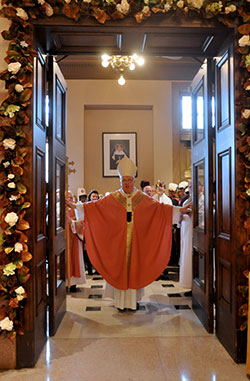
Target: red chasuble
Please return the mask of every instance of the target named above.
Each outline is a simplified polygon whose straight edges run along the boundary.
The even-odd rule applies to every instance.
[[[172,240],[172,216],[173,206],[162,204],[139,191],[135,195],[132,199],[132,243],[131,250],[127,250],[127,233],[128,229],[126,203],[126,198],[118,191],[117,191],[97,201],[90,202],[84,204],[85,222],[85,234],[86,246],[89,257],[93,265],[106,281],[114,287],[122,290],[143,288],[155,280],[167,266],[170,257]]]

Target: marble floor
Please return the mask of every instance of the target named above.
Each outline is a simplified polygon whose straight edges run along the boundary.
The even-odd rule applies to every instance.
[[[67,298],[67,310],[62,323],[54,337],[49,339],[35,367],[31,369],[25,369],[0,372],[0,380],[47,381],[81,380],[96,381],[238,381],[247,380],[246,373],[246,366],[242,364],[236,364],[227,353],[214,335],[208,334],[192,311],[191,304],[191,297],[184,296],[185,290],[179,287],[178,282],[171,280],[164,280],[156,281],[145,289],[145,294],[140,304],[140,309],[135,312],[119,312],[113,305],[112,300],[104,298],[105,281],[99,276],[89,276],[86,284],[78,288],[78,292],[69,294]]]

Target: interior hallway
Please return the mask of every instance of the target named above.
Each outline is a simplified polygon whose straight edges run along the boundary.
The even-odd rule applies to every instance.
[[[191,308],[191,298],[184,296],[184,290],[178,286],[178,282],[172,280],[156,281],[145,289],[145,295],[140,304],[140,309],[135,312],[118,312],[114,307],[111,300],[103,299],[105,283],[100,276],[88,276],[87,284],[81,286],[77,292],[67,295],[67,312],[55,337],[49,339],[41,355],[35,368],[0,372],[0,379],[8,380],[41,381],[73,380],[108,381],[208,381],[236,381],[247,380],[245,364],[236,364],[227,353],[214,335],[209,335],[201,324]],[[172,279],[176,279],[173,273]]]

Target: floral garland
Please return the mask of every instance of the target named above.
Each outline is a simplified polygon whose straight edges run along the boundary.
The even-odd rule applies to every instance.
[[[0,236],[0,333],[13,337],[18,333],[22,333],[21,311],[23,307],[23,299],[28,297],[26,291],[23,286],[30,276],[29,268],[24,263],[30,261],[32,257],[28,249],[28,237],[22,232],[30,228],[29,223],[24,220],[26,209],[30,207],[30,203],[26,197],[27,189],[21,180],[25,172],[25,157],[28,152],[27,132],[29,128],[29,118],[28,113],[32,90],[33,59],[37,54],[32,48],[32,20],[53,15],[63,15],[78,22],[81,17],[93,17],[100,23],[132,16],[140,23],[153,14],[160,13],[169,14],[174,12],[178,16],[185,15],[191,17],[198,14],[201,18],[215,18],[226,25],[238,25],[239,39],[238,52],[241,56],[240,66],[244,89],[240,99],[236,101],[237,111],[240,116],[240,122],[237,126],[237,131],[240,131],[239,143],[239,149],[242,154],[242,161],[245,172],[242,197],[246,202],[244,228],[250,229],[250,210],[249,206],[250,194],[250,78],[248,78],[250,70],[250,0],[223,0],[219,1],[203,0],[46,0],[2,0],[1,16],[7,18],[11,21],[9,30],[2,32],[2,37],[10,42],[5,59],[8,66],[0,75],[0,79],[5,80],[5,86],[8,91],[8,96],[2,103],[0,107],[0,176],[1,180],[0,193],[0,206],[3,210],[0,221],[3,232]],[[242,317],[247,317],[247,303],[243,303],[239,312]],[[247,285],[238,286],[246,301],[248,291]],[[250,255],[250,239],[243,247],[243,254]],[[243,322],[241,329],[245,328],[247,322]],[[249,269],[244,274],[248,277]]]

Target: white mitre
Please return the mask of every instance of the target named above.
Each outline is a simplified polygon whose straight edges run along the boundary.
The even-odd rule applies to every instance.
[[[125,158],[121,159],[118,165],[117,170],[120,177],[129,176],[134,178],[136,174],[137,168],[134,162],[128,158],[127,157],[123,157]]]

